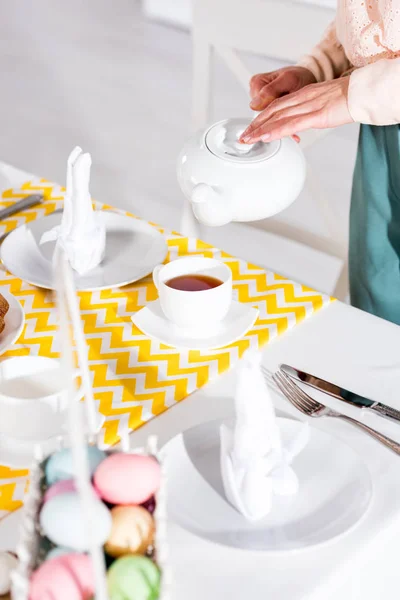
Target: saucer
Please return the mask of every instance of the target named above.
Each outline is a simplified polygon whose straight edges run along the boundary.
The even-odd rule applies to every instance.
[[[152,226],[142,220],[109,211],[95,211],[99,218],[106,228],[106,240],[105,257],[99,266],[83,275],[74,272],[75,283],[77,291],[91,291],[123,286],[141,279],[153,271],[154,267],[164,261],[168,251],[165,237]],[[55,246],[55,241],[39,245],[43,234],[61,223],[62,213],[60,212],[23,224],[8,235],[1,245],[1,259],[7,270],[17,277],[33,285],[47,289],[54,289],[52,260]]]
[[[226,317],[218,326],[218,331],[212,330],[205,336],[204,331],[190,331],[176,326],[166,318],[162,311],[159,300],[155,300],[132,316],[133,323],[146,335],[160,342],[173,347],[197,350],[206,349],[210,350],[228,346],[244,336],[249,329],[254,325],[259,313],[257,309],[248,304],[233,301],[230,309]]]

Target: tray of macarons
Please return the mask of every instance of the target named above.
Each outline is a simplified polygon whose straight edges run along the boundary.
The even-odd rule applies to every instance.
[[[17,551],[17,565],[11,574],[11,598],[17,600],[168,600],[169,579],[166,563],[166,504],[163,466],[158,457],[155,437],[149,438],[145,448],[131,448],[129,434],[122,435],[119,446],[106,450],[100,449],[101,425],[97,417],[87,358],[87,347],[83,332],[72,271],[65,254],[60,250],[55,257],[55,268],[62,371],[68,402],[67,436],[59,437],[57,447],[48,452],[42,444],[36,447],[34,461],[30,471],[30,485],[25,500]],[[86,402],[77,401],[82,395],[76,393],[79,384]],[[80,383],[76,379],[78,362]]]
[[[164,478],[162,466],[157,456],[155,438],[150,438],[146,449],[120,449],[102,450],[95,444],[85,444],[90,476],[91,494],[90,518],[93,525],[93,542],[102,550],[104,565],[102,597],[108,600],[167,600],[169,587],[166,560],[166,520]],[[91,600],[97,598],[94,568],[90,551],[90,542],[85,523],[85,515],[74,475],[74,463],[72,453],[66,439],[60,439],[59,450],[46,457],[38,456],[31,470],[30,488],[25,504],[19,544],[17,548],[18,564],[12,575],[12,600]]]

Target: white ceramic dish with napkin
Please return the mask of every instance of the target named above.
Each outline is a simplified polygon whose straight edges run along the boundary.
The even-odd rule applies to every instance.
[[[235,419],[233,428],[223,424],[220,431],[221,439],[220,461],[222,479],[226,496],[232,505],[248,520],[260,520],[271,512],[274,496],[295,496],[299,488],[299,481],[291,462],[302,452],[309,440],[309,429],[307,423],[297,423],[297,432],[294,423],[292,436],[287,440],[283,441],[269,390],[260,368],[261,352],[249,352],[243,357],[238,370],[238,379],[235,394]]]
[[[63,251],[74,273],[76,291],[99,290],[122,286],[140,279],[149,274],[156,265],[164,261],[168,251],[165,239],[155,228],[144,222],[118,213],[94,210],[89,190],[91,159],[89,154],[76,147],[68,157],[66,191],[64,201],[64,210],[20,226],[6,237],[1,246],[1,259],[7,269],[16,276],[29,283],[47,289],[54,289],[54,278],[53,265],[56,248]]]
[[[84,153],[80,147],[76,147],[71,153],[68,159],[67,166],[66,192],[64,199],[64,208],[60,224],[53,227],[43,234],[39,244],[44,244],[52,241],[56,241],[56,246],[63,250],[68,259],[71,268],[79,274],[84,275],[98,266],[104,258],[106,241],[106,227],[93,208],[89,188],[90,179],[91,157],[89,153]]]
[[[302,551],[312,547],[330,543],[354,529],[366,515],[373,496],[373,491],[370,472],[362,457],[352,448],[334,436],[315,427],[310,427],[310,439],[304,450],[295,460],[294,465],[299,481],[299,492],[293,496],[274,496],[270,513],[260,520],[248,520],[234,508],[225,493],[220,468],[220,429],[223,424],[232,429],[235,419],[209,421],[176,436],[163,447],[162,454],[168,479],[168,515],[172,521],[195,535],[218,544],[244,550],[259,551],[276,555]],[[292,419],[278,417],[278,423],[284,445],[288,442],[298,430],[298,423]]]
[[[98,211],[99,220],[103,223],[106,229],[106,245],[104,259],[100,265],[83,275],[74,272],[74,280],[77,291],[108,289],[114,287],[119,287],[139,280],[152,272],[154,267],[165,259],[168,249],[164,236],[146,222],[110,211]],[[61,224],[62,214],[56,213],[20,226],[6,237],[1,247],[1,259],[9,272],[32,285],[48,289],[54,289],[53,267],[52,263],[55,246],[55,241],[40,245],[40,239],[45,232]]]

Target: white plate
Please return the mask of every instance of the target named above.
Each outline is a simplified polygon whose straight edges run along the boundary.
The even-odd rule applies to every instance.
[[[244,336],[247,331],[254,325],[259,313],[257,309],[248,304],[233,301],[228,314],[218,327],[218,331],[214,331],[208,336],[200,337],[176,326],[166,318],[161,308],[159,300],[150,303],[132,316],[132,321],[143,333],[160,342],[173,347],[196,350],[221,348],[233,343]]]
[[[168,515],[176,523],[199,537],[227,546],[250,550],[278,553],[296,551],[325,543],[344,534],[353,528],[365,514],[372,498],[372,484],[369,470],[359,455],[340,440],[314,427],[310,427],[310,440],[307,446],[295,460],[293,466],[299,477],[300,489],[297,495],[292,497],[276,497],[271,513],[265,518],[257,522],[249,522],[234,509],[225,498],[219,467],[219,428],[222,421],[216,420],[192,428],[174,438],[162,449],[168,480]],[[296,422],[290,419],[278,418],[283,437],[290,436]]]
[[[164,236],[146,222],[110,211],[98,211],[99,218],[106,225],[106,245],[105,258],[97,268],[82,276],[75,273],[75,283],[78,291],[106,289],[125,285],[141,279],[152,272],[153,268],[164,261],[168,250]],[[56,213],[20,226],[6,237],[1,246],[1,258],[6,268],[17,277],[33,285],[48,289],[54,289],[52,264],[55,242],[38,245],[43,233],[60,224],[63,213]]]
[[[23,308],[16,298],[11,293],[0,287],[0,292],[9,303],[9,309],[5,317],[5,327],[3,331],[0,335],[0,355],[6,352],[20,336],[23,329],[25,318]]]

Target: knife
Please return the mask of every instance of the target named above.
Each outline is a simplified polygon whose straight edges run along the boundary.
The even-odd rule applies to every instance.
[[[380,402],[374,401],[356,394],[327,381],[294,368],[285,364],[281,364],[280,369],[291,378],[301,382],[311,387],[358,408],[365,408],[381,416],[394,421],[400,424],[400,411],[395,409]]]
[[[20,212],[40,203],[43,201],[43,194],[33,194],[28,196],[1,210],[0,211],[0,221],[18,212]]]

